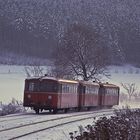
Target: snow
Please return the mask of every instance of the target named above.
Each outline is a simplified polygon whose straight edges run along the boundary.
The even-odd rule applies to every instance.
[[[24,81],[25,77],[24,68],[23,66],[9,66],[11,65],[7,66],[1,65],[0,68],[0,101],[3,101],[1,102],[6,103],[10,102],[12,98],[14,98],[18,100],[22,100],[23,96],[24,86]]]
[[[139,92],[140,90],[140,68],[136,68],[130,65],[126,65],[124,66],[111,66],[108,68],[111,74],[111,77],[108,81],[111,83],[117,84],[117,85],[121,87],[121,90],[122,91],[124,92],[123,88],[121,86],[121,83],[135,83],[138,89]]]
[[[27,139],[34,140],[32,139],[36,140],[34,139],[38,140],[36,139],[43,140],[66,140],[64,139],[70,140],[70,136],[69,133],[72,132],[77,131],[78,133],[79,129],[79,125],[80,127],[82,123],[82,127],[85,128],[88,124],[92,124],[93,123],[93,119],[89,119],[87,120],[86,120],[78,122],[72,123],[62,127],[61,125],[61,127],[53,128],[49,130],[45,131],[43,131],[40,133],[36,133],[33,135],[26,137],[22,138],[22,140],[29,140]]]
[[[108,115],[108,114],[112,114],[112,111],[103,110],[108,112],[96,112],[96,110],[93,114],[91,110],[90,114],[83,115],[81,114],[88,113],[90,112],[73,112],[66,114],[65,113],[61,114],[52,115],[52,114],[45,114],[36,115],[30,114],[14,117],[10,119],[9,118],[5,118],[7,121],[3,121],[4,118],[1,118],[0,119],[0,131],[8,128],[15,127],[26,124],[31,124],[34,122],[38,122],[43,121],[43,123],[34,124],[32,127],[32,125],[19,128],[20,129],[16,129],[10,130],[7,132],[6,131],[0,132],[0,139],[2,140],[9,139],[18,135],[22,135],[23,134],[32,132],[38,130],[57,125],[65,123],[71,121],[76,121],[74,120],[90,117],[92,117],[92,119],[85,120],[76,122],[73,122],[65,125],[42,131],[20,138],[19,139],[25,140],[23,139],[30,140],[34,139],[49,140],[58,140],[69,139],[69,133],[71,132],[78,131],[78,125],[79,127],[82,123],[83,128],[89,124],[92,124],[94,116],[95,118],[99,117],[105,114]],[[63,119],[64,118],[62,117],[71,116],[73,115],[77,115],[76,116]],[[62,119],[58,120],[51,120],[51,119],[55,119],[58,118],[62,118]],[[47,119],[48,121],[46,121]],[[51,121],[49,121],[50,119]],[[78,115],[80,116],[77,116]]]

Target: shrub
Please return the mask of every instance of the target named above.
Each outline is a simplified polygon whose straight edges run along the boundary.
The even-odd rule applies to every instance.
[[[5,104],[7,105],[1,103],[0,108],[0,116],[11,114],[25,112],[26,111],[22,104],[22,102],[20,102],[13,98],[11,102],[9,104]]]
[[[86,127],[86,131],[79,135],[74,137],[73,140],[75,139],[76,140],[139,140],[140,138],[140,133],[139,135],[140,127],[140,109],[134,110],[127,109],[125,110],[117,110],[115,111],[115,115],[108,118],[106,117],[102,117],[98,120],[93,125],[89,125]]]

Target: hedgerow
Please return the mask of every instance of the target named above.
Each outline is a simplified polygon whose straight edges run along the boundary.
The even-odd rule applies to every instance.
[[[7,104],[2,104],[1,102],[0,107],[0,116],[4,116],[5,115],[18,113],[25,112],[26,111],[24,107],[23,106],[22,102],[20,102],[13,98],[11,102]]]
[[[86,127],[82,133],[80,131],[80,135],[75,136],[75,134],[74,133],[70,133],[70,136],[71,140],[140,140],[140,109],[133,110],[127,109],[125,110],[117,110],[113,113],[115,113],[115,115],[108,118],[109,117],[102,117],[95,122],[93,123],[95,124],[87,125]]]

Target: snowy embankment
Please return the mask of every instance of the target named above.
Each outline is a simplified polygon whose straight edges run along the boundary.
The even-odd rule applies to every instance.
[[[0,139],[3,140],[18,138],[23,140],[24,139],[29,140],[33,139],[52,140],[69,139],[69,132],[78,131],[78,126],[83,125],[83,127],[87,125],[88,124],[93,122],[93,118],[97,118],[96,119],[102,116],[108,116],[113,115],[113,110],[98,110],[100,111],[80,112],[76,112],[65,114],[57,114],[55,115],[47,113],[43,113],[39,115],[35,115],[31,113],[25,115],[25,114],[17,116],[5,117],[0,118]]]
[[[14,98],[18,100],[23,100],[24,82],[24,81],[26,77],[24,66],[2,65],[0,65],[0,101],[4,102],[2,103],[7,103],[11,101],[12,98]],[[107,82],[115,84],[121,87],[121,92],[125,92],[123,88],[122,88],[120,83],[135,83],[137,87],[137,90],[140,91],[140,68],[136,68],[132,66],[128,65],[124,66],[112,66],[108,67],[108,71],[109,70],[111,75],[110,79],[108,79],[104,78],[103,82]],[[136,105],[137,107],[137,104]]]

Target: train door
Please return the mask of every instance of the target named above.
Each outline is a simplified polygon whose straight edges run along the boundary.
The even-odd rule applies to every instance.
[[[62,84],[60,82],[58,85],[58,103],[57,107],[60,108],[61,108],[62,95]]]
[[[120,88],[118,86],[117,90],[118,88],[117,93],[118,91],[117,97],[118,95],[117,101],[117,105],[119,105],[119,98]]]
[[[105,94],[105,90],[103,85],[100,85],[98,96],[99,96],[98,100],[98,104],[99,106],[103,106],[104,104]]]
[[[83,107],[84,106],[85,96],[85,86],[81,84],[79,84],[78,91],[79,99],[78,104],[79,102],[78,108],[79,106],[79,109]]]

